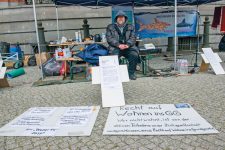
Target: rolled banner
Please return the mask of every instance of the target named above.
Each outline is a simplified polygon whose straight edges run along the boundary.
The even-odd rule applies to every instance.
[[[25,72],[24,68],[18,68],[20,69],[15,69],[6,73],[7,78],[11,79],[19,76],[25,74]]]

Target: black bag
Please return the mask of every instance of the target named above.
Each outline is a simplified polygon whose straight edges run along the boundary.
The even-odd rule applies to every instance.
[[[28,66],[36,66],[37,65],[35,56],[31,56],[28,60]]]
[[[219,51],[225,51],[225,36],[224,34],[219,44]]]

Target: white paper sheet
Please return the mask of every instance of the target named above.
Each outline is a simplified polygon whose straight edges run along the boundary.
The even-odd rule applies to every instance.
[[[101,84],[100,69],[99,67],[92,67],[92,84]],[[128,74],[127,65],[119,65],[119,68],[120,72],[119,70],[121,81],[124,82],[128,82],[130,81],[129,78]]]

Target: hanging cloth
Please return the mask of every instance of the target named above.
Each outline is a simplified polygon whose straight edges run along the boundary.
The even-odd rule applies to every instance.
[[[212,28],[218,28],[216,27],[220,24],[221,16],[221,7],[215,7],[214,11],[214,15],[212,24]]]
[[[225,33],[225,6],[223,6],[222,9],[222,14],[221,27],[221,32]]]

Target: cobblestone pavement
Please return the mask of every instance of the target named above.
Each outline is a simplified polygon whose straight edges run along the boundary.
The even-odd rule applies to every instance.
[[[221,133],[210,135],[159,136],[103,136],[102,134],[109,110],[109,108],[101,108],[91,135],[90,137],[0,137],[0,150],[8,150],[12,149],[19,150],[56,150],[60,149],[65,150],[112,150],[146,150],[150,149],[159,150],[175,150],[179,149],[188,150],[225,150],[225,75],[219,75],[217,76],[211,72],[194,74],[190,76],[174,77],[160,77],[156,78],[151,77],[139,78],[135,81],[128,82],[123,84],[125,94],[126,104],[154,104],[165,103],[169,104],[185,102],[191,104],[196,111]],[[37,87],[32,87],[32,82],[37,81],[40,76],[38,71],[38,67],[26,67],[26,75],[10,80],[11,88],[0,89],[0,126],[4,125],[31,107],[55,106],[56,107],[64,106],[101,105],[100,85],[93,85],[89,82],[74,83]],[[164,61],[161,57],[151,59],[151,66],[157,68],[162,68],[170,66],[172,62]],[[220,56],[225,61],[225,55],[221,53]],[[186,56],[191,63],[192,56]],[[225,67],[225,63],[221,64]]]

